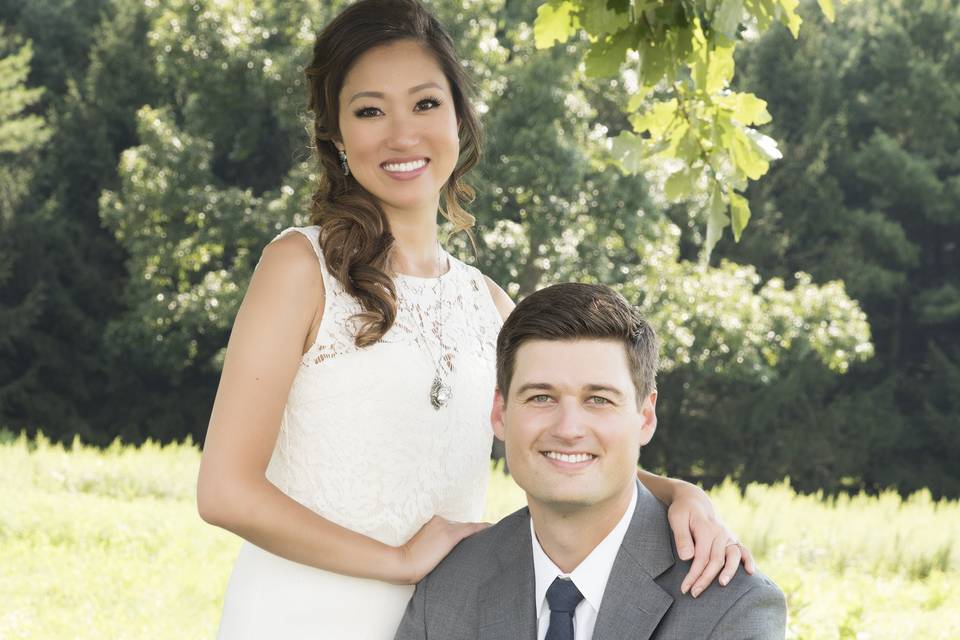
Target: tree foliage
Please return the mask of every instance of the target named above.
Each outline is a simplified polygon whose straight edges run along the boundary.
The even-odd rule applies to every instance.
[[[22,241],[30,237],[30,223],[14,216],[26,196],[35,171],[38,153],[50,136],[50,131],[43,117],[31,112],[43,94],[42,87],[27,87],[27,80],[33,55],[32,44],[6,34],[0,29],[0,293],[0,406],[25,401],[30,385],[36,382],[36,368],[28,366],[19,358],[22,343],[39,320],[43,306],[44,288],[40,282],[22,278],[24,267],[29,262],[28,245]]]
[[[750,180],[758,180],[781,154],[774,140],[755,129],[771,120],[764,101],[748,91],[736,92],[729,88],[735,72],[734,52],[745,31],[761,34],[775,24],[785,25],[796,39],[802,21],[796,0],[652,0],[633,3],[627,0],[550,0],[539,7],[534,31],[538,48],[565,43],[581,32],[588,42],[583,58],[587,76],[601,77],[622,74],[632,91],[621,107],[628,114],[631,130],[624,130],[611,140],[611,161],[629,174],[663,172],[666,197],[675,202],[691,201],[702,210],[707,222],[703,257],[707,261],[725,226],[731,226],[733,236],[738,242],[751,216],[749,202],[742,194]],[[820,0],[821,10],[833,20],[833,0]]]
[[[855,427],[865,453],[860,474],[846,473],[871,488],[893,484],[906,488],[929,487],[935,491],[955,494],[960,488],[960,475],[949,461],[959,459],[960,416],[952,399],[960,396],[956,375],[960,354],[956,336],[960,334],[960,264],[957,243],[960,231],[960,57],[955,42],[960,30],[960,4],[954,0],[932,0],[920,3],[896,2],[842,6],[833,25],[812,21],[796,41],[774,31],[744,52],[740,82],[769,97],[773,119],[771,134],[781,140],[785,158],[750,193],[751,202],[765,213],[739,247],[722,246],[723,251],[756,265],[762,274],[781,277],[803,268],[819,281],[841,278],[871,319],[877,358],[854,369],[843,381],[833,380],[803,392],[811,408],[802,422],[809,430],[826,421]]]

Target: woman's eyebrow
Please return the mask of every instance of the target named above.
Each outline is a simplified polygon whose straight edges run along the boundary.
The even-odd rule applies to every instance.
[[[362,97],[369,97],[383,99],[384,95],[382,92],[366,91],[356,93],[349,101],[348,105],[352,103],[355,100]],[[414,86],[408,90],[408,94],[412,94],[427,88],[431,87],[443,90],[443,87],[437,83],[431,81]]]

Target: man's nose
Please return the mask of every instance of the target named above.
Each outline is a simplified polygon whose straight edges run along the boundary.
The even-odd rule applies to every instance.
[[[567,441],[573,441],[583,437],[587,431],[587,423],[588,417],[580,403],[574,400],[562,400],[559,404],[556,414],[556,419],[551,429],[551,434],[556,438]]]

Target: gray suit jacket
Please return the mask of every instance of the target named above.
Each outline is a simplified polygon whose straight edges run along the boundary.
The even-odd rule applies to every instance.
[[[747,576],[741,569],[725,588],[714,583],[696,599],[680,593],[680,586],[691,562],[678,560],[664,507],[638,482],[638,502],[607,584],[593,634],[593,640],[771,640],[784,638],[786,611],[784,596],[769,579],[761,575]],[[491,527],[462,541],[431,573],[418,584],[398,630],[395,640],[536,640],[534,572],[528,509],[523,508]]]

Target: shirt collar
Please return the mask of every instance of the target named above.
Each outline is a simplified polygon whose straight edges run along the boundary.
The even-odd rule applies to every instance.
[[[544,552],[537,538],[531,517],[530,525],[535,576],[536,617],[539,618],[546,603],[546,591],[558,576],[569,577],[585,599],[595,611],[599,612],[600,606],[609,576],[636,507],[638,495],[636,486],[634,482],[632,498],[626,510],[618,523],[608,534],[570,574],[564,574]]]

